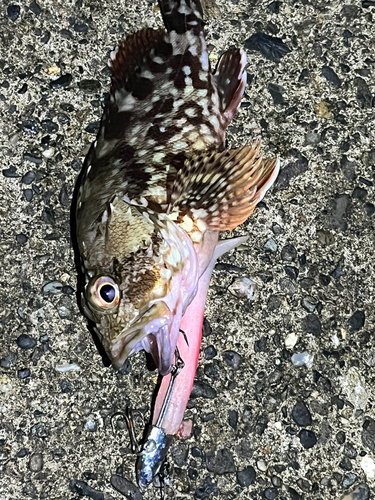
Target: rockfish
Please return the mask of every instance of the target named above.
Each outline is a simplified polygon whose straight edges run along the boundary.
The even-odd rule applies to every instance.
[[[143,447],[137,468],[139,485],[144,488],[158,471],[168,448],[169,437],[178,434],[192,386],[197,365],[206,295],[212,270],[217,258],[245,241],[246,237],[218,241],[219,232],[235,228],[246,220],[278,176],[279,160],[260,158],[258,143],[229,150],[225,144],[225,131],[239,107],[246,83],[246,56],[243,50],[230,49],[221,56],[214,72],[212,72],[203,31],[202,8],[199,0],[158,0],[165,29],[144,28],[126,38],[111,57],[112,82],[109,100],[105,108],[99,133],[87,157],[79,183],[76,208],[76,231],[83,275],[82,305],[114,367],[119,369],[130,354],[140,350],[148,351],[163,379],[155,405],[152,425]],[[182,363],[176,375],[177,354]]]

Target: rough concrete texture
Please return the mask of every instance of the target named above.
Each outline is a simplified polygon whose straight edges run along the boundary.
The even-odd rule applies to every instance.
[[[192,438],[174,445],[164,472],[164,490],[150,487],[143,498],[222,499],[368,499],[375,490],[375,452],[374,221],[374,68],[375,7],[372,1],[221,1],[217,17],[209,20],[206,33],[213,63],[228,46],[263,48],[263,52],[247,49],[249,82],[240,112],[230,129],[229,143],[239,145],[261,136],[265,153],[281,155],[283,168],[277,184],[248,222],[232,233],[249,236],[249,246],[224,257],[214,273],[210,289],[200,363],[187,415],[194,421]],[[128,405],[149,412],[156,375],[146,371],[143,354],[131,359],[131,373],[120,374],[104,366],[77,306],[74,259],[70,238],[69,210],[74,183],[101,116],[103,95],[109,88],[108,54],[125,35],[145,25],[155,27],[162,23],[156,6],[146,1],[65,1],[61,0],[17,1],[19,10],[6,0],[0,6],[1,195],[0,500],[40,499],[75,500],[82,495],[94,499],[119,499],[124,497],[111,486],[111,478],[128,498],[141,498],[120,476],[134,482],[134,457],[130,450],[128,433],[120,417],[111,427],[111,416]],[[254,299],[242,298],[231,285],[236,278],[252,278],[257,284]],[[256,32],[279,38],[275,52],[264,51],[264,43],[275,44],[261,36],[246,42]],[[302,367],[293,355],[306,352]]]

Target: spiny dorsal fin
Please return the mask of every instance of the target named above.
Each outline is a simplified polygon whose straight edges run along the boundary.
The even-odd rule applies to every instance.
[[[160,43],[165,35],[165,30],[163,29],[155,30],[151,28],[144,28],[139,31],[128,36],[120,45],[116,53],[112,59],[111,67],[112,77],[112,92],[117,89],[122,87],[131,74],[136,72],[137,68],[141,67],[145,57],[149,57],[150,51]]]
[[[252,145],[216,153],[198,156],[186,161],[185,165],[178,173],[172,190],[169,213],[178,215],[178,220],[182,220],[187,215],[194,220],[201,219],[210,230],[231,230],[244,222],[252,213],[256,205],[263,197],[266,191],[272,184],[277,177],[279,165],[278,161],[274,159],[263,159],[259,157],[260,144],[256,143]]]

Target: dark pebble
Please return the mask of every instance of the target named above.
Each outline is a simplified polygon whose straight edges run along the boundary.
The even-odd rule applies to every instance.
[[[269,83],[267,88],[273,100],[273,103],[275,106],[283,103],[284,99],[282,93],[286,91],[285,90],[282,86],[276,84],[270,83]]]
[[[196,458],[201,458],[203,457],[203,453],[202,452],[199,448],[195,447],[192,447],[191,452],[192,456]]]
[[[23,184],[30,185],[35,180],[35,176],[36,177],[34,172],[29,171],[23,176],[21,180]]]
[[[73,34],[72,33],[69,29],[61,29],[59,32],[59,33],[61,36],[63,38],[68,40],[72,38]]]
[[[279,9],[282,2],[278,1],[272,1],[267,7],[272,13],[277,14],[279,13]]]
[[[34,193],[32,189],[25,189],[24,191],[23,189],[23,194],[26,200],[26,201],[31,202],[33,197],[33,195]]]
[[[367,216],[370,217],[374,214],[375,210],[375,207],[373,203],[368,202],[365,204],[365,208]]]
[[[61,188],[59,195],[59,199],[60,203],[62,206],[66,207],[70,206],[70,197],[68,191],[67,185],[64,183]]]
[[[256,473],[255,469],[251,466],[247,466],[246,468],[240,471],[238,471],[236,475],[237,479],[237,483],[242,487],[247,487],[255,482],[256,477]]]
[[[195,481],[196,480],[198,476],[198,472],[197,469],[191,468],[189,468],[188,471],[188,477],[193,481]]]
[[[21,125],[22,130],[27,133],[30,134],[37,134],[39,130],[39,126],[37,122],[33,120],[24,120]]]
[[[358,478],[356,474],[349,472],[350,473],[346,474],[345,475],[342,482],[343,488],[347,489],[348,488],[354,484]]]
[[[112,475],[110,480],[111,484],[117,491],[130,500],[142,500],[142,495],[140,491],[137,486],[135,486],[132,482],[121,476],[117,475]]]
[[[298,277],[299,273],[299,269],[293,266],[285,266],[284,269],[286,273],[291,279],[296,280]]]
[[[217,356],[217,352],[213,345],[209,345],[204,351],[204,356],[206,360],[210,360]]]
[[[191,394],[191,398],[196,398],[201,397],[207,399],[212,399],[216,398],[217,394],[216,390],[213,388],[208,384],[204,382],[198,381],[194,381],[193,389],[192,390]]]
[[[297,256],[297,252],[295,248],[291,245],[286,245],[282,248],[281,252],[281,256],[282,260],[291,262],[295,260]]]
[[[268,301],[267,306],[267,310],[270,312],[276,311],[280,308],[281,304],[281,302],[278,296],[272,294]]]
[[[214,363],[208,363],[204,365],[204,373],[205,375],[213,380],[216,380],[220,378],[219,371],[217,365]]]
[[[62,288],[62,293],[66,294],[67,295],[71,295],[75,293],[74,287],[73,289],[72,287],[68,285],[64,285]]]
[[[182,467],[186,462],[188,455],[189,448],[186,444],[181,442],[177,442],[177,444],[171,448],[171,455],[174,462],[178,467]]]
[[[279,62],[282,57],[291,52],[287,45],[279,38],[270,36],[260,32],[252,35],[245,43],[245,48],[251,50],[258,51],[266,58],[272,61]]]
[[[13,21],[16,21],[20,15],[20,7],[21,6],[17,5],[12,4],[14,5],[9,5],[7,8],[7,14],[9,18]]]
[[[303,320],[302,323],[302,327],[304,331],[304,332],[313,334],[314,336],[319,337],[321,334],[322,330],[321,323],[319,318],[316,314],[310,313],[312,314],[308,314]]]
[[[132,367],[131,363],[129,359],[126,359],[125,361],[118,371],[120,374],[125,376],[131,373]]]
[[[331,400],[332,405],[336,405],[339,410],[341,410],[344,408],[345,404],[344,401],[338,396],[336,395],[332,397]]]
[[[28,89],[28,87],[27,83],[24,83],[21,87],[21,88],[17,90],[17,93],[22,95],[26,93]],[[15,111],[14,109],[13,113]]]
[[[358,187],[355,187],[352,194],[352,198],[357,199],[361,201],[364,201],[366,198],[368,193],[366,189],[362,188],[357,186]]]
[[[42,11],[40,6],[35,2],[32,2],[29,6],[30,11],[34,13],[36,16],[40,15],[41,11]]]
[[[85,131],[91,134],[97,135],[99,131],[100,127],[100,121],[94,121],[96,122],[91,122],[85,129]]]
[[[298,401],[294,406],[291,413],[292,417],[296,424],[302,427],[310,426],[312,424],[312,420],[311,415],[309,410],[303,401]]]
[[[227,363],[232,369],[237,370],[238,369],[241,363],[241,356],[236,352],[232,350],[227,350],[222,353],[222,357],[225,363]]]
[[[82,164],[81,160],[77,159],[74,159],[71,164],[71,165],[73,169],[74,170],[78,172],[82,169]]]
[[[37,341],[26,334],[21,334],[16,340],[17,346],[24,350],[26,350],[32,349],[36,346],[37,342]]]
[[[356,77],[353,81],[353,82],[357,89],[356,96],[357,100],[362,108],[371,108],[373,105],[373,97],[367,84],[365,80],[360,77]]]
[[[55,213],[53,209],[49,207],[45,207],[42,212],[41,219],[48,224],[53,225],[55,225]]]
[[[322,76],[325,77],[325,78],[336,86],[340,87],[342,82],[341,83],[341,79],[338,76],[333,69],[328,66],[323,66],[322,70],[321,71]]]
[[[42,129],[46,132],[49,133],[56,133],[59,129],[59,125],[52,121],[53,120],[46,119],[41,122]]]
[[[69,488],[71,492],[76,493],[81,496],[85,496],[90,498],[94,500],[104,500],[104,495],[102,492],[95,490],[88,485],[88,484],[83,481],[78,480],[76,479],[72,479],[69,483]]]
[[[0,359],[0,367],[1,367],[5,369],[9,369],[11,365],[17,361],[17,357],[16,353],[10,352],[8,355],[3,358]]]
[[[83,475],[85,479],[90,480],[96,481],[98,478],[98,474],[94,472],[89,471],[85,471],[84,473],[83,471]]]
[[[101,86],[99,81],[94,79],[84,79],[79,82],[79,88],[85,92],[87,93],[91,93],[95,92],[96,93],[100,90]]]
[[[43,163],[43,160],[40,154],[32,153],[24,153],[23,155],[23,159],[27,161],[29,161],[35,164],[39,164],[38,165]]]
[[[353,466],[349,458],[345,457],[340,461],[339,466],[340,468],[346,471],[349,471],[353,469]]]
[[[359,177],[359,181],[367,186],[371,187],[375,184],[373,182],[369,180],[362,177]]]
[[[228,449],[219,449],[216,453],[212,452],[208,452],[206,455],[205,464],[208,471],[221,475],[227,473],[232,473],[236,471],[232,452]]]
[[[213,483],[211,478],[210,477],[206,477],[202,485],[203,486],[198,487],[195,492],[194,497],[195,500],[203,500],[207,498],[212,494],[217,493],[218,489],[215,483]]]
[[[68,112],[70,113],[74,111],[74,106],[72,104],[68,103],[62,103],[61,102],[60,107],[63,111]]]
[[[266,352],[267,350],[267,337],[263,336],[260,339],[254,342],[254,351],[257,352]]]
[[[28,241],[28,237],[25,234],[21,233],[16,235],[16,240],[18,244],[24,244]]]
[[[72,386],[71,386],[70,382],[64,379],[65,380],[61,380],[59,385],[60,385],[61,392],[66,394],[69,393],[73,392]]]
[[[212,334],[212,329],[210,324],[208,320],[205,317],[203,321],[202,331],[202,335],[203,337],[207,337]]]
[[[2,174],[7,178],[16,178],[20,176],[17,174],[16,167],[12,166],[10,167],[2,170]]]
[[[305,449],[309,449],[313,447],[317,443],[317,439],[314,432],[310,430],[302,429],[299,434],[300,441],[302,445]]]
[[[362,439],[362,444],[373,452],[375,452],[375,420],[372,420],[374,419],[367,417],[363,424]]]
[[[267,499],[268,500],[273,500],[277,497],[279,493],[277,488],[273,487],[268,487],[270,488],[266,488],[263,493],[263,497]]]
[[[364,311],[357,310],[354,314],[350,317],[349,322],[350,331],[358,331],[364,326],[365,320],[365,315]]]
[[[29,452],[27,448],[23,448],[19,450],[16,455],[18,459],[19,458],[23,458],[28,455]]]
[[[235,430],[237,429],[238,421],[238,411],[236,410],[229,410],[228,413],[228,422],[231,427]]]
[[[69,86],[71,84],[72,80],[72,75],[70,74],[65,74],[55,80],[50,82],[50,87],[55,90],[65,88]]]
[[[346,439],[346,437],[345,432],[341,431],[339,431],[336,435],[336,439],[339,445],[340,444],[344,444]]]
[[[31,374],[30,369],[26,368],[24,368],[17,371],[17,375],[19,379],[25,379],[29,377],[30,377]]]

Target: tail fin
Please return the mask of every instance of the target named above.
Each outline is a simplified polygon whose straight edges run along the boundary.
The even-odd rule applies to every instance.
[[[174,31],[178,34],[182,34],[188,31],[193,30],[196,34],[201,32],[203,28],[203,14],[200,0],[159,0],[159,5],[165,26],[168,32]]]

